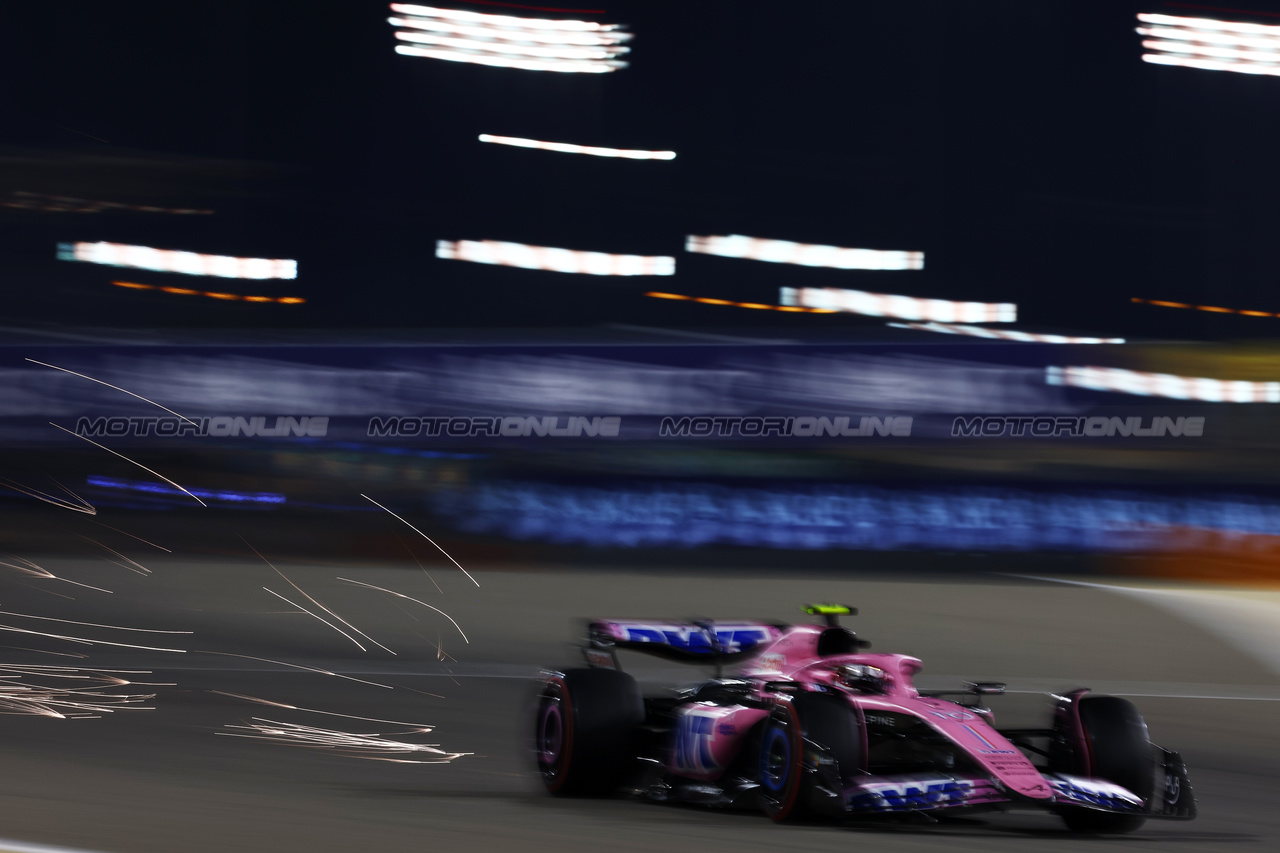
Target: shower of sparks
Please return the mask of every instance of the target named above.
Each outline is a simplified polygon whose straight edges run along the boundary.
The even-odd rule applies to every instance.
[[[90,639],[37,631],[13,626],[0,624],[0,631],[6,631],[32,635],[71,642],[84,645],[102,645],[151,651],[156,651],[178,653],[186,653],[185,649],[164,648],[96,639]]]
[[[424,724],[367,717],[306,708],[290,704],[247,695],[216,690],[209,690],[208,692],[240,699],[259,704],[290,710],[294,710],[361,721],[411,727],[424,731],[430,731],[435,727]]]
[[[246,540],[241,536],[241,540],[261,559],[286,582],[317,607],[357,634],[391,654],[396,656],[396,653],[366,634],[319,601],[311,596],[289,578]],[[263,587],[265,589],[288,603],[313,616],[341,633],[349,639],[363,651],[368,651],[362,645],[343,631],[322,618],[303,608],[281,595]]]
[[[361,644],[353,637],[327,620],[278,593],[264,586],[264,590],[289,604],[304,613],[311,616],[345,637],[355,645],[362,651],[367,651],[367,648]]]
[[[86,659],[87,655],[46,650],[27,647],[20,647],[4,645],[0,648],[5,648],[51,655],[56,656],[68,657],[80,659]]]
[[[81,538],[98,546],[116,555],[126,562],[122,563],[112,560],[107,561],[142,575],[151,575],[151,570],[123,554],[96,540],[81,534],[76,534]]]
[[[415,531],[435,547],[470,579],[475,586],[479,587],[478,581],[436,542],[416,527],[402,517],[366,495],[362,494],[360,496],[387,512]]]
[[[94,523],[112,530],[156,548],[167,553],[173,553],[170,549],[164,547],[143,538],[103,523],[96,520]]]
[[[198,426],[197,422],[154,401],[120,387],[69,369],[38,361],[27,357],[26,361],[76,376],[113,389],[134,397],[167,412],[192,424]]]
[[[202,506],[208,506],[201,499],[180,485],[170,479],[124,455],[75,432],[50,421],[51,426],[89,443],[123,459],[148,472],[176,488],[191,497]]]
[[[464,640],[469,644],[469,640],[456,621],[450,616],[442,610],[413,597],[392,590],[366,583],[339,577],[338,576],[337,580],[383,592],[404,599],[415,602],[436,612],[444,616],[458,629]]]
[[[13,560],[17,560],[19,563],[13,563],[0,561],[0,566],[2,566],[14,569],[24,574],[47,579],[57,579],[53,573],[31,561],[11,554],[4,555]]]
[[[155,710],[152,706],[141,704],[155,698],[153,693],[108,692],[126,686],[160,686],[151,684],[141,685],[118,675],[151,674],[146,670],[107,670],[34,664],[26,665],[0,664],[0,714],[41,716],[62,719],[80,719],[95,718],[119,710]],[[53,679],[81,681],[84,685],[73,687],[42,683]]]
[[[443,590],[439,586],[434,579],[421,563],[418,559],[416,555],[405,540],[401,537],[397,536],[397,540],[401,542],[402,546],[408,551],[420,568],[441,594],[443,594]]]
[[[18,564],[0,560],[0,566],[16,570],[21,573],[41,579],[52,579],[98,591],[110,594],[113,591],[60,577],[29,560],[9,554],[5,554],[9,559],[17,560]],[[49,593],[55,595],[62,595],[58,593]],[[40,590],[44,592],[50,591]]]
[[[4,478],[0,478],[0,484],[26,495],[62,508],[91,515],[97,515],[97,509],[85,500],[59,484],[60,488],[72,495],[76,502],[72,503],[63,499]]]
[[[64,619],[0,610],[0,615],[14,616],[45,621],[50,621],[87,627],[94,627],[125,631],[167,634],[193,634],[193,631],[185,630],[152,629],[129,627]]]
[[[278,722],[254,716],[254,722],[247,725],[227,725],[229,731],[216,734],[333,751],[349,757],[406,764],[446,764],[471,753],[447,752],[432,744],[419,744],[389,739],[390,735],[404,737],[427,732],[429,728],[387,733],[352,733],[292,723]],[[400,756],[427,756],[420,759]]]
[[[290,668],[307,671],[386,689],[395,689],[390,685],[361,679],[316,667],[292,663],[260,657],[233,653],[202,650],[197,650],[192,653],[234,657],[274,664]]]

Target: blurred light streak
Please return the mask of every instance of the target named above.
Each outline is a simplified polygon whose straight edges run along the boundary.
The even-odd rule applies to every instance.
[[[387,512],[396,518],[416,532],[435,547],[458,568],[459,568],[468,579],[472,581],[475,586],[479,587],[478,581],[436,542],[416,527],[399,515],[373,499],[361,492],[361,496],[371,503]]]
[[[65,488],[61,487],[75,498],[78,503],[72,503],[51,495],[4,478],[0,477],[0,484],[8,488],[36,499],[62,508],[91,515],[97,515],[97,509],[89,503]]]
[[[976,326],[953,324],[929,323],[887,323],[891,327],[958,335],[965,335],[983,338],[1028,342],[1059,344],[1123,344],[1127,341],[1123,338],[1082,337],[1031,333],[1013,330],[992,329]]]
[[[215,213],[210,209],[171,208],[92,200],[15,190],[10,200],[0,201],[0,205],[20,209],[38,210],[48,212],[96,213],[112,210],[183,215],[207,215]]]
[[[620,25],[602,24],[586,21],[527,18],[391,3],[391,11],[404,17],[388,17],[398,39],[412,44],[398,44],[395,49],[398,54],[526,70],[578,73],[607,73],[628,66],[620,57],[631,50],[623,43],[632,39],[632,34],[621,31]]]
[[[1226,313],[1257,317],[1280,317],[1280,313],[1267,312],[1254,310],[1228,308],[1215,306],[1198,305],[1176,302],[1146,299],[1133,297],[1130,302],[1151,305],[1159,307],[1186,309],[1215,313]]]
[[[811,308],[781,305],[771,305],[760,303],[748,303],[705,297],[695,297],[679,294],[660,292],[647,292],[643,295],[649,297],[673,300],[690,301],[704,304],[737,307],[760,310],[771,310],[790,313],[840,313],[833,309]]]
[[[1167,488],[1145,492],[1128,489],[1049,490],[990,487],[885,488],[860,484],[778,484],[762,487],[683,481],[574,486],[506,480],[493,482],[437,500],[436,509],[468,533],[591,547],[698,547],[715,545],[794,550],[843,549],[856,550],[1065,551],[1127,553],[1156,553],[1182,550],[1198,539],[1239,554],[1251,535],[1280,536],[1280,501],[1256,496],[1206,492],[1202,485],[1177,491]]]
[[[134,282],[112,281],[111,284],[120,287],[138,290],[153,290],[182,295],[196,295],[226,301],[271,302],[282,304],[302,304],[306,302],[306,298],[289,296],[283,297],[276,297],[253,295],[245,295],[223,292],[210,292],[164,286],[159,286]]]
[[[629,48],[619,46],[531,45],[494,39],[482,40],[421,32],[401,31],[395,33],[396,37],[407,42],[430,45],[435,49],[445,49],[459,52],[467,56],[474,55],[474,51],[484,51],[504,57],[528,57],[538,60],[546,60],[578,62],[597,62],[613,60],[623,53],[628,52]]]
[[[232,502],[245,502],[271,504],[286,504],[286,496],[275,493],[251,493],[194,489],[186,493],[205,499]],[[86,478],[87,484],[98,487],[150,493],[173,494],[172,490],[157,484],[137,482],[93,475]]]
[[[116,451],[111,449],[73,431],[60,426],[50,421],[51,426],[102,449],[127,461],[163,480],[191,497],[203,506],[208,506],[201,499],[180,485],[149,468]]]
[[[781,287],[779,301],[784,305],[826,309],[869,316],[890,317],[909,320],[947,323],[1016,322],[1017,304],[969,302],[922,298],[893,294],[886,294],[835,288],[799,288]]]
[[[194,425],[198,426],[197,422],[185,416],[154,401],[116,385],[109,383],[69,369],[43,362],[28,357],[23,360],[48,368],[70,374],[121,392],[154,406]]]
[[[580,145],[568,143],[539,141],[530,139],[480,134],[478,138],[481,142],[567,153],[585,154],[594,156],[643,160],[673,160],[677,152],[661,150],[656,151],[642,150],[620,149]]]
[[[686,239],[685,251],[733,258],[841,269],[882,270],[918,270],[924,268],[924,253],[916,251],[875,250],[800,243],[735,235],[715,235],[707,236],[689,235]]]
[[[317,667],[292,663],[261,657],[234,653],[205,650],[193,650],[192,654],[203,654],[233,657],[275,664],[289,668],[306,671],[386,689],[394,689],[392,686],[362,679]]]
[[[202,276],[261,280],[266,279],[297,279],[297,261],[290,259],[247,258],[206,254],[175,250],[166,250],[143,246],[102,242],[92,243],[58,243],[57,254],[58,260],[77,261],[105,265]]]
[[[436,257],[470,262],[567,273],[618,276],[659,275],[675,275],[675,258],[668,256],[643,256],[582,251],[488,240],[476,241],[463,240],[455,241],[437,241]]]
[[[393,590],[359,581],[339,577],[338,580],[355,585],[379,591],[417,603],[434,611],[444,616],[455,626],[464,640],[469,644],[469,640],[457,622],[450,616],[442,610],[426,603],[420,600]]]
[[[1153,397],[1211,402],[1256,403],[1280,403],[1280,382],[1266,382],[1216,379],[1134,371],[1122,368],[1091,366],[1047,366],[1046,371],[1046,383],[1052,385],[1078,387],[1093,390]]]
[[[1280,26],[1144,13],[1137,14],[1138,21],[1149,26],[1139,26],[1136,31],[1143,36],[1142,47],[1155,53],[1143,53],[1142,60],[1151,63],[1260,75],[1280,76]]]
[[[438,745],[418,744],[387,739],[389,734],[401,737],[431,731],[431,726],[398,733],[351,733],[291,723],[277,722],[254,716],[255,723],[248,725],[227,725],[233,732],[216,732],[220,735],[238,737],[319,749],[329,749],[357,758],[408,764],[445,764],[472,753],[449,752],[439,749]],[[411,754],[426,754],[438,757],[428,759],[414,759],[394,757]]]

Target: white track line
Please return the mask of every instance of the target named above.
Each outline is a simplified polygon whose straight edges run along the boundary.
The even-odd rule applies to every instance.
[[[5,839],[0,839],[0,853],[101,853],[101,851],[95,851],[79,848],[73,848],[60,846],[31,843]]]

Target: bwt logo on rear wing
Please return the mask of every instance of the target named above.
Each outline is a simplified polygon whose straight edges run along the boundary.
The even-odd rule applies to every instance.
[[[631,621],[593,621],[588,629],[592,638],[605,641],[622,648],[631,648],[677,658],[709,658],[745,654],[779,638],[782,632],[778,627],[767,623],[747,621],[694,623]]]

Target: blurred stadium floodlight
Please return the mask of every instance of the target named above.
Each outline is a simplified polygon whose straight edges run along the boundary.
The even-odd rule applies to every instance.
[[[1280,382],[1229,380],[1140,372],[1126,369],[1094,366],[1047,366],[1046,381],[1048,385],[1071,386],[1095,390],[1154,397],[1212,402],[1255,403],[1280,403]]]
[[[570,273],[597,275],[626,276],[675,275],[675,258],[668,256],[647,256],[601,253],[487,240],[479,241],[460,240],[455,242],[442,240],[437,242],[436,256],[443,259],[459,260],[480,263]]]
[[[529,139],[480,134],[479,141],[487,143],[494,143],[518,147],[530,148],[567,153],[587,154],[595,156],[644,160],[673,160],[677,154],[673,151],[658,151],[619,149],[571,144],[572,143],[548,142]]]
[[[686,239],[686,251],[733,258],[841,269],[890,270],[919,270],[924,268],[924,252],[861,249],[799,243],[734,235],[703,236],[689,235]]]
[[[405,4],[391,3],[391,10],[401,16],[387,19],[397,29],[395,38],[410,44],[398,44],[395,49],[399,54],[502,67],[546,71],[590,73],[608,73],[627,66],[619,57],[631,50],[622,43],[631,39],[632,34],[621,31],[620,26],[586,21],[517,17]]]
[[[78,242],[57,244],[57,259],[192,275],[247,279],[295,279],[297,275],[297,261],[290,259],[247,258],[158,249],[149,247],[103,242],[91,243]]]
[[[779,302],[784,305],[818,308],[870,316],[945,323],[1012,322],[1016,320],[1017,304],[969,302],[922,298],[893,294],[885,294],[838,288],[799,288],[781,287]]]
[[[937,323],[887,323],[892,327],[993,339],[1056,344],[1125,344],[1125,338],[1111,338],[1085,337],[1030,333],[1015,330],[995,329],[969,325]]]
[[[1142,47],[1151,52],[1141,55],[1144,62],[1241,73],[1280,76],[1280,27],[1248,23],[1143,13],[1136,16],[1145,26],[1139,26],[1136,31],[1143,36]]]

